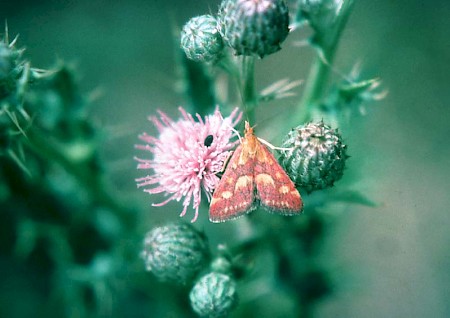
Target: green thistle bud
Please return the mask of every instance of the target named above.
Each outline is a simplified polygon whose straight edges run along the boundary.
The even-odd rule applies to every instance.
[[[342,1],[328,0],[302,0],[298,2],[299,6],[300,13],[310,22],[312,28],[317,32],[322,33],[326,33],[332,26],[336,21],[336,19],[342,6]],[[325,34],[319,34],[322,36]]]
[[[335,130],[321,122],[317,123],[312,123],[292,129],[285,138],[282,145],[283,148],[291,148],[291,150],[283,151],[280,161],[281,164],[296,185],[305,188],[308,192],[332,186],[334,182],[338,180],[342,177],[346,158],[346,145],[343,144],[341,136]]]
[[[155,228],[147,233],[144,242],[144,248],[141,254],[145,262],[146,269],[152,272],[155,276],[164,281],[177,281],[183,283],[193,278],[205,265],[208,259],[209,253],[206,238],[191,225],[183,223],[172,223],[165,226]]]
[[[184,26],[181,33],[181,46],[188,58],[198,62],[213,62],[219,59],[224,47],[222,38],[217,29],[217,21],[212,15],[203,15],[201,16],[195,17],[189,20]]]
[[[245,55],[250,56],[255,54],[262,58],[267,55],[277,52],[281,49],[280,45],[285,39],[289,32],[289,17],[288,8],[283,0],[223,0],[219,9],[218,22],[218,28],[224,39],[225,43],[234,49],[237,55]]]
[[[236,285],[234,279],[227,275],[219,273],[213,272],[200,278],[191,290],[190,295],[191,306],[197,314],[203,317],[221,317],[226,315],[236,306],[237,302]]]
[[[349,14],[351,11],[355,1],[333,0],[298,0],[297,5],[297,13],[295,19],[294,18],[296,24],[300,24],[306,20],[315,32],[311,40],[313,44],[317,45],[323,49],[329,48],[336,41],[336,37],[339,32],[340,26],[347,19]]]

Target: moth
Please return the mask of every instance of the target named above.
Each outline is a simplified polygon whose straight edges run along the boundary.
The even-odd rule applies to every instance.
[[[223,222],[237,218],[251,212],[260,205],[270,212],[285,215],[296,215],[301,213],[303,209],[303,201],[294,184],[269,150],[258,140],[248,122],[245,122],[245,134],[241,143],[234,152],[220,181],[214,192],[210,205],[209,216],[211,222]]]

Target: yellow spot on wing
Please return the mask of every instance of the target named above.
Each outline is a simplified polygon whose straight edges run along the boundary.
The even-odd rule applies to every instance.
[[[279,193],[284,194],[285,194],[289,193],[290,189],[288,186],[284,185],[279,188]]]
[[[239,188],[243,188],[247,187],[247,185],[252,183],[252,178],[253,177],[245,175],[247,176],[242,176],[237,179],[235,186],[235,191],[239,189]]]
[[[233,193],[229,191],[225,191],[221,193],[223,194],[221,195],[223,199],[228,199],[232,197],[233,195]]]
[[[274,181],[272,177],[270,175],[261,173],[256,176],[256,182],[258,183],[262,183],[266,185],[269,185],[274,186]]]
[[[233,184],[234,183],[234,179],[231,177],[227,177],[226,182],[229,184]]]

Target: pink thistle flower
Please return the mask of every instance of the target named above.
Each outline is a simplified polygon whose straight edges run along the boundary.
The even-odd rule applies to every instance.
[[[160,118],[154,116],[149,117],[160,133],[158,139],[143,132],[139,137],[145,144],[136,146],[136,148],[153,153],[153,159],[145,159],[135,158],[138,162],[137,169],[153,169],[154,173],[141,178],[136,179],[138,188],[145,187],[144,191],[150,194],[163,193],[169,197],[164,201],[152,206],[162,206],[173,200],[179,201],[183,198],[183,209],[180,216],[184,216],[192,200],[195,211],[195,215],[191,222],[196,221],[201,200],[202,188],[209,202],[211,199],[211,195],[219,180],[217,173],[221,172],[225,162],[230,154],[232,149],[239,141],[230,141],[234,133],[233,127],[240,121],[242,114],[237,108],[227,118],[223,118],[218,108],[213,115],[206,116],[204,120],[197,114],[197,121],[181,107],[178,108],[183,117],[175,122],[162,111],[158,111]]]

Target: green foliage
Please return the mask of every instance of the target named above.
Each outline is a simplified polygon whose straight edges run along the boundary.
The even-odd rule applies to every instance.
[[[8,64],[1,62],[10,69],[0,83],[2,90],[0,121],[0,135],[2,142],[0,166],[0,220],[7,230],[2,237],[1,255],[18,266],[12,276],[27,272],[31,279],[38,279],[42,282],[32,287],[31,292],[47,299],[54,312],[48,312],[42,304],[42,315],[55,316],[73,315],[76,311],[83,316],[100,314],[105,311],[104,298],[115,289],[113,285],[117,283],[116,273],[133,262],[133,248],[121,250],[118,244],[134,226],[134,215],[123,203],[119,203],[103,180],[103,168],[98,153],[100,134],[89,115],[89,100],[79,91],[74,69],[62,64],[49,71],[34,69],[14,47],[14,43],[7,44],[7,36],[1,46],[2,56],[14,57]],[[24,287],[17,285],[12,292],[24,293]],[[12,312],[2,311],[2,315],[11,316],[16,309],[10,308]],[[2,54],[9,49],[10,54]]]

